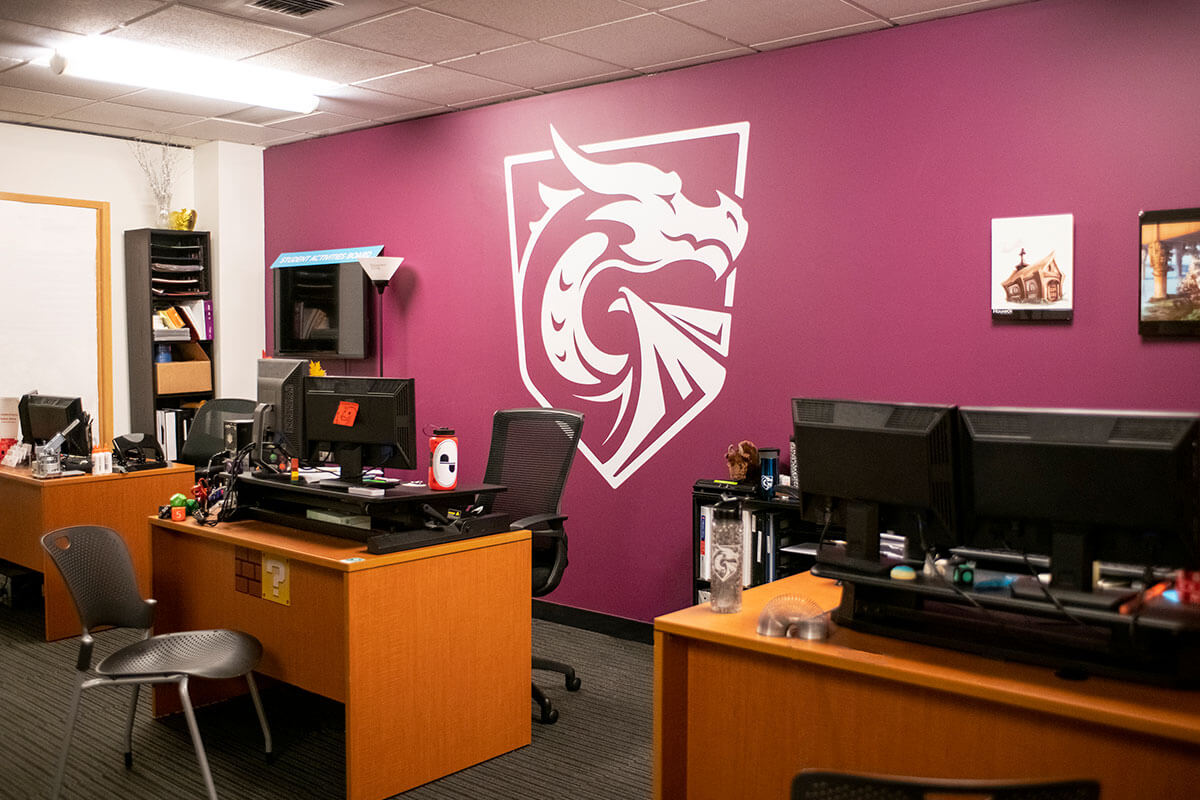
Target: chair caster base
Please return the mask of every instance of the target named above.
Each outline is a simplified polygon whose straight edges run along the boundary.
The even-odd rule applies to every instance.
[[[559,716],[558,710],[551,707],[547,708],[543,707],[541,710],[540,716],[533,718],[541,724],[548,725],[556,723]]]
[[[565,688],[569,691],[578,691],[581,686],[581,680],[573,673],[565,677]]]

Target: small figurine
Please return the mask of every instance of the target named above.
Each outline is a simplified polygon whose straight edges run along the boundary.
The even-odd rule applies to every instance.
[[[755,444],[746,439],[735,445],[731,444],[728,449],[726,455],[730,478],[733,480],[742,481],[746,479],[751,468],[759,465],[759,459],[758,450]]]

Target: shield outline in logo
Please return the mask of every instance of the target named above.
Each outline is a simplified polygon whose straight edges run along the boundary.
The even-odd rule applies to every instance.
[[[556,159],[552,148],[504,157],[504,168],[516,329],[519,368],[524,385],[541,407],[553,407],[530,377],[526,361],[526,345],[523,327],[524,311],[522,301],[523,280],[515,207],[513,177],[514,169],[521,166]],[[737,160],[734,177],[734,195],[739,201],[743,200],[750,124],[748,120],[737,122],[579,145],[575,148],[586,155],[706,138],[732,135],[737,137]],[[659,451],[710,404],[724,389],[724,384],[717,392],[701,396],[690,406],[662,433],[646,443],[634,457],[615,470],[606,465],[581,438],[578,449],[613,489],[618,487]],[[726,295],[726,305],[732,312],[737,266],[731,266]],[[727,355],[732,319],[717,347],[723,355]],[[525,243],[527,250],[532,239]]]

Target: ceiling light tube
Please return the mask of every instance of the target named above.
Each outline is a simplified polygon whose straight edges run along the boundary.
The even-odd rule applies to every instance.
[[[331,90],[337,83],[239,62],[226,61],[208,56],[163,48],[107,37],[89,37],[60,47],[49,61],[49,66],[57,73],[88,79],[225,100],[307,114],[315,110],[318,103],[317,94]]]

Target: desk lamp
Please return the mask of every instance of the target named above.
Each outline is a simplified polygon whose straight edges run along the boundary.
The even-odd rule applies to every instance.
[[[385,289],[402,262],[403,257],[368,257],[359,259],[359,262],[379,293],[378,315],[378,336],[377,341],[378,357],[378,377],[382,377],[383,345],[383,313],[382,297]]]

